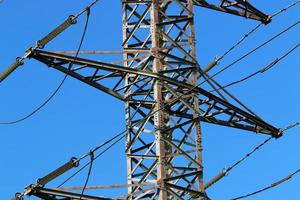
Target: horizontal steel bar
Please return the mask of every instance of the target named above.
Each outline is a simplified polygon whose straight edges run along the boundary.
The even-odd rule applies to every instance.
[[[67,192],[53,189],[49,189],[38,187],[34,187],[28,195],[32,196],[31,195],[39,197],[43,197],[47,196],[50,198],[48,199],[58,200],[57,196],[58,197],[63,197],[71,200],[79,200],[77,199],[86,200],[113,200],[110,198],[106,198],[93,196],[87,195],[83,195],[76,193]],[[52,197],[54,196],[55,198]]]

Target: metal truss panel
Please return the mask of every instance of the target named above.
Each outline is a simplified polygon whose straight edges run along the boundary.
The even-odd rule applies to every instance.
[[[252,5],[249,1],[245,0],[218,0],[219,4],[213,3],[210,2],[212,1],[200,0],[193,0],[194,4],[194,5],[206,8],[231,14],[243,17],[260,21],[266,24],[270,23],[271,21],[270,17],[259,10]]]
[[[162,92],[166,97],[164,100],[165,105],[163,107],[165,112],[174,117],[182,117],[188,120],[195,118],[193,114],[194,112],[198,114],[197,120],[214,124],[261,133],[268,134],[276,137],[280,137],[280,131],[262,120],[256,116],[201,88],[192,84],[189,78],[197,68],[193,67],[193,63],[184,59],[174,58],[176,56],[163,52],[159,52],[160,57],[165,60],[166,66],[173,66],[176,64],[182,66],[179,68],[165,69],[159,73],[152,72],[149,67],[154,60],[153,56],[147,56],[144,61],[137,61],[136,68],[131,68],[108,63],[68,56],[44,51],[37,50],[32,52],[31,58],[35,59],[45,64],[50,67],[60,71],[121,100],[129,103],[137,109],[140,113],[144,113],[143,117],[152,109],[155,102],[153,95],[153,91],[154,83],[161,81]],[[193,109],[195,95],[198,99],[198,107]],[[126,84],[126,76],[131,82]],[[181,60],[177,63],[173,60]],[[72,64],[72,68],[68,67]]]
[[[202,174],[201,151],[200,143],[196,143],[201,137],[199,120],[190,121],[185,127],[170,131],[166,131],[169,127],[171,123],[180,123],[181,117],[173,117],[167,111],[167,102],[173,95],[166,88],[164,84],[177,87],[165,79],[176,80],[177,83],[187,84],[193,87],[197,82],[197,74],[195,68],[193,17],[192,2],[181,2],[177,0],[167,1],[155,0],[144,2],[144,1],[134,4],[129,1],[123,0],[123,49],[133,48],[140,49],[149,48],[152,58],[143,68],[143,70],[148,70],[160,77],[150,82],[140,83],[136,89],[131,87],[128,91],[125,96],[128,97],[136,94],[143,95],[143,100],[149,102],[154,102],[148,106],[148,110],[145,110],[145,106],[137,102],[127,102],[126,106],[128,131],[126,153],[133,156],[127,157],[128,169],[128,184],[136,184],[144,182],[155,182],[158,186],[158,190],[146,199],[157,199],[162,200],[178,198],[181,199],[188,199],[192,194],[187,188],[204,193],[203,188]],[[126,75],[125,86],[134,83],[136,79],[129,75]],[[190,67],[186,72],[176,78],[176,72],[187,66]],[[198,171],[190,176],[185,176],[189,171],[184,168],[188,166]],[[139,53],[124,54],[124,60],[131,58],[138,57]],[[129,68],[137,64],[137,60],[133,62],[125,62],[124,67]],[[143,187],[129,188],[129,194],[139,190],[144,191]],[[143,84],[149,85],[150,90],[140,90]],[[149,16],[143,18],[143,10],[147,10]],[[191,99],[198,99],[196,94],[192,92]],[[163,75],[160,72],[174,70],[173,74],[170,72]],[[143,26],[139,23],[142,19],[147,26]],[[134,20],[133,16],[140,16],[140,20]],[[179,186],[171,188],[168,184]],[[136,199],[135,194],[129,199]],[[187,150],[189,142],[192,146]],[[198,108],[196,100],[194,106]],[[196,118],[198,113],[194,113]]]
[[[28,191],[26,191],[26,194],[30,196],[35,196],[44,200],[113,200],[110,198],[106,198],[93,196],[75,193],[67,192],[61,190],[53,189],[49,189],[41,187],[35,187],[31,188],[28,188]],[[15,200],[19,200],[17,197]]]

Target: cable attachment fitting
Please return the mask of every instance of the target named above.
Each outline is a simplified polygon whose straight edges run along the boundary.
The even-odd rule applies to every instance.
[[[281,60],[277,59],[279,58],[276,59],[271,63],[267,66],[260,70],[260,73],[263,73],[270,69]]]
[[[204,71],[202,72],[207,73],[212,69],[219,64],[220,57],[216,57],[214,61],[213,61],[202,70]]]
[[[280,128],[278,132],[278,137],[277,135],[276,139],[282,136],[285,130]]]
[[[52,31],[47,35],[43,38],[37,42],[37,47],[41,49],[43,49],[45,46],[47,44],[63,32],[72,25],[77,23],[76,17],[74,15],[70,15],[66,20]]]
[[[24,199],[22,194],[20,193],[16,193],[14,197],[13,196],[12,200],[23,200]]]
[[[94,153],[94,151],[90,151],[89,154],[91,162],[93,162],[95,158]]]
[[[224,168],[221,172],[214,177],[208,182],[204,185],[205,190],[212,186],[212,185],[216,183],[220,180],[226,176],[231,169],[229,168]]]
[[[90,7],[86,7],[85,11],[87,15],[88,16],[89,16],[91,12],[90,11]]]

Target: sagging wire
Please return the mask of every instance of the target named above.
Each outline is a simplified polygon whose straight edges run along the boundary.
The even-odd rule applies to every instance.
[[[242,163],[247,159],[250,157],[264,146],[269,143],[272,139],[274,137],[269,137],[254,148],[248,153],[236,162],[229,167],[224,169],[215,177],[212,180],[205,184],[205,189],[209,188],[211,186],[219,181],[230,174],[231,171]],[[291,124],[285,128],[284,128],[280,130],[282,134],[291,129],[296,127],[300,125],[300,122],[296,122],[296,123]]]
[[[92,150],[90,152],[94,153],[99,150],[103,147],[112,142],[114,142],[106,148],[95,156],[93,160],[94,161],[104,154],[106,152],[109,150],[120,141],[125,137],[125,135],[126,131],[123,131],[115,136],[109,140],[98,146]],[[56,187],[59,188],[63,186],[63,185],[69,181],[74,177],[77,175],[89,165],[90,165],[91,161],[84,165],[74,173],[65,180],[60,184]],[[83,155],[80,159],[79,157],[78,161],[80,161],[87,157],[87,156],[91,153]],[[114,141],[115,140],[117,141]]]
[[[284,178],[279,180],[279,181],[274,182],[268,186],[264,188],[258,190],[254,192],[252,192],[248,194],[233,198],[232,200],[237,200],[246,198],[260,193],[264,192],[268,190],[276,187],[280,185],[293,178],[293,177],[299,173],[300,173],[300,168],[298,169]]]
[[[226,88],[230,87],[248,80],[249,79],[259,74],[263,74],[264,73],[272,68],[282,60],[292,53],[293,52],[300,47],[300,43],[297,43],[294,47],[289,50],[283,55],[281,57],[274,59],[271,63],[255,72],[243,78],[225,85],[214,90],[210,91],[211,92],[217,91],[218,90],[222,90]]]
[[[29,48],[22,57],[17,57],[15,62],[8,67],[5,71],[0,74],[0,83],[4,80],[14,71],[19,67],[23,65],[26,58],[29,58],[32,53],[37,49],[42,49],[50,42],[63,32],[68,29],[71,25],[73,25],[77,23],[77,19],[84,13],[97,3],[100,0],[95,0],[89,5],[75,16],[74,15],[70,15],[67,19],[48,34],[44,37],[41,39],[37,41],[37,43]]]
[[[125,135],[124,132],[117,135],[103,143],[99,145],[92,150],[85,154],[79,158],[77,158],[73,157],[70,162],[74,164],[66,170],[65,171],[64,169],[62,173],[55,173],[55,176],[48,179],[41,184],[41,181],[38,180],[36,184],[31,185],[31,189],[33,189],[37,187],[43,186],[52,180],[56,178],[64,173],[70,169],[74,168],[75,167],[79,167],[81,161],[89,156],[91,160],[84,165],[78,170],[56,187],[59,188],[69,181],[75,176],[88,166],[91,166],[89,167],[89,171],[91,171],[92,166],[95,160],[98,158],[110,149],[117,143],[122,139],[123,139]],[[22,193],[16,193],[15,198],[17,200],[23,200],[23,197],[31,193],[26,190]],[[100,152],[95,156],[96,151],[100,150],[103,147],[107,145],[112,142],[114,142],[106,148]],[[86,180],[86,185],[89,179],[89,177],[91,172],[88,172],[88,176]],[[49,173],[53,175],[53,172]],[[85,187],[82,188],[86,188],[86,186]]]
[[[87,177],[83,188],[80,196],[79,200],[81,200],[84,194],[86,188],[89,181],[93,165],[94,159],[94,152],[91,151],[89,154],[90,158],[89,167]]]
[[[212,75],[210,78],[211,79],[215,77],[223,72],[236,64],[250,55],[268,44],[271,43],[271,42],[284,34],[294,28],[298,25],[300,24],[300,20],[299,20],[294,23],[286,28],[282,31],[278,33],[269,39],[248,52],[237,59],[231,63],[224,67],[220,70]],[[206,80],[202,82],[201,81],[200,85],[204,85],[203,84],[208,81]]]
[[[128,132],[129,128],[128,128],[123,131],[119,133],[110,139],[103,143],[97,146],[89,152],[93,152],[94,153],[99,150],[103,147],[111,143],[113,143],[112,144],[98,154],[94,159],[95,160],[97,159],[113,147],[125,137],[127,132]],[[56,187],[59,188],[63,186],[63,185],[69,181],[78,174],[90,164],[90,162],[87,163],[74,173],[71,175],[65,180],[60,184]],[[140,121],[135,124],[135,126],[142,124],[148,120],[151,116],[155,114],[155,113],[156,112],[152,113],[152,109],[149,114],[143,118],[144,119]],[[76,161],[79,162],[88,156],[90,154],[84,154],[81,158]],[[136,110],[132,115],[133,118],[138,111]]]
[[[236,48],[243,42],[251,35],[255,33],[263,24],[263,22],[262,22],[258,24],[252,29],[248,32],[239,40],[231,47],[220,56],[216,57],[216,59],[205,68],[204,71],[207,72],[215,66],[219,64],[222,59],[223,61],[224,57],[225,57]],[[299,2],[300,4],[300,0],[298,0],[293,3],[283,8],[268,17],[271,19],[277,16],[282,13],[287,11],[298,4]],[[220,72],[218,72],[213,75],[212,74],[212,78],[218,75],[227,69],[227,68],[225,69],[221,69]],[[206,82],[205,80],[204,82]]]
[[[39,106],[27,115],[19,119],[13,121],[5,122],[0,122],[0,125],[11,125],[19,123],[24,121],[31,117],[43,108],[55,97],[62,87],[66,80],[68,76],[69,75],[65,75],[60,83],[57,87],[47,99]],[[88,27],[90,15],[90,7],[88,7],[84,10],[86,14],[86,18],[84,27],[83,31],[78,48],[76,52],[75,56],[73,60],[69,65],[69,69],[71,68],[78,57],[80,51],[84,41]]]

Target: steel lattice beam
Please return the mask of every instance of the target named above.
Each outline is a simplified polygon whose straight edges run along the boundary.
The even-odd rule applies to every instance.
[[[176,104],[179,103],[183,106],[181,110],[187,107],[191,107],[189,95],[193,94],[198,96],[199,100],[199,120],[210,123],[266,134],[276,137],[280,136],[279,130],[265,122],[259,118],[241,109],[197,86],[192,85],[186,82],[180,81],[169,77],[168,73],[176,74],[196,69],[194,68],[185,68],[174,70],[166,70],[161,73],[155,73],[149,70],[134,69],[108,63],[73,57],[39,50],[35,50],[30,57],[35,59],[45,64],[50,67],[58,70],[111,95],[123,101],[140,104],[139,106],[146,110],[150,110],[155,100],[146,100],[140,99],[146,94],[148,85],[158,80],[163,82],[164,93],[171,95],[169,102],[174,101],[173,103],[166,106],[165,111],[170,114],[190,119],[194,119],[193,115],[186,113],[181,113],[180,109],[176,109]],[[134,77],[135,81],[124,87],[126,76]],[[136,91],[129,94],[125,94],[130,88],[139,86],[137,84],[141,84]],[[149,56],[146,62],[153,62],[153,57]],[[69,69],[70,63],[73,63],[73,67]],[[173,56],[168,56],[169,59]],[[173,101],[177,98],[179,100]],[[166,55],[165,53],[160,55]]]
[[[113,200],[109,198],[107,198],[99,197],[87,195],[82,195],[77,193],[73,193],[55,189],[49,189],[41,187],[33,187],[31,188],[27,188],[26,194],[31,196],[35,196],[44,200]],[[17,196],[15,199],[15,200],[19,200]]]
[[[271,22],[271,18],[256,8],[247,1],[245,0],[220,0],[220,4],[218,5],[212,4],[205,0],[193,0],[194,4],[194,5],[214,10],[231,14],[243,17],[260,21],[264,23],[265,24],[267,24]]]

